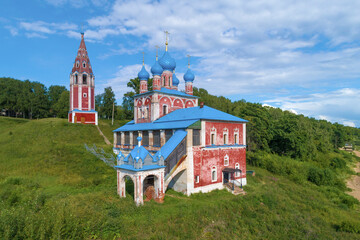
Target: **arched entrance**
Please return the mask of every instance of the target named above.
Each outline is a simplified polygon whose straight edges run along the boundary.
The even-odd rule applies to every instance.
[[[160,190],[160,184],[159,177],[155,175],[152,174],[145,177],[143,183],[143,195],[145,196],[146,200],[149,200],[157,198]]]
[[[125,197],[127,196],[131,196],[134,200],[135,186],[133,179],[130,176],[126,175],[123,180],[125,183],[125,189],[124,194],[125,192]]]

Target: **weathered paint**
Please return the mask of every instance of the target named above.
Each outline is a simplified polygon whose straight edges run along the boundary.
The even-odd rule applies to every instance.
[[[200,187],[216,183],[222,183],[223,177],[222,170],[225,168],[235,168],[236,164],[239,163],[239,168],[242,172],[242,176],[235,177],[235,179],[246,178],[246,149],[237,147],[221,148],[211,148],[193,147],[194,171],[194,179],[199,176],[199,181],[197,184],[194,180],[194,187]],[[217,178],[216,181],[212,181],[211,171],[213,167],[216,167]],[[225,166],[224,161],[225,156],[229,157],[228,158],[229,164]]]
[[[211,145],[211,134],[214,133],[216,137],[215,138],[215,145],[224,145],[224,135],[226,132],[228,142],[226,144],[231,145],[235,144],[234,137],[235,139],[235,134],[238,134],[237,139],[238,139],[238,143],[236,144],[243,145],[244,145],[244,140],[243,136],[244,132],[243,129],[244,123],[235,123],[223,122],[205,121],[205,144],[206,146]]]

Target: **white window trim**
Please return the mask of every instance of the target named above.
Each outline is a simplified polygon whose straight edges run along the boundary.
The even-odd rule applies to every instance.
[[[240,167],[239,163],[236,163],[235,165],[235,169],[240,169]],[[235,172],[235,177],[240,177],[240,172]]]
[[[217,143],[216,139],[217,137],[216,132],[216,128],[214,127],[213,126],[210,130],[210,145],[216,145],[216,141]],[[212,141],[212,136],[214,133],[214,140],[213,144],[212,142],[211,139]]]
[[[234,135],[234,145],[238,145],[239,143],[239,136],[238,132],[235,132]]]
[[[83,93],[83,97],[86,98],[87,97],[87,93]]]
[[[217,170],[216,166],[213,166],[211,170],[211,182],[217,182]],[[215,172],[215,179],[213,179],[213,172]]]
[[[224,166],[229,166],[229,156],[226,154],[224,158]]]
[[[200,176],[195,176],[195,183],[199,183],[200,181]]]

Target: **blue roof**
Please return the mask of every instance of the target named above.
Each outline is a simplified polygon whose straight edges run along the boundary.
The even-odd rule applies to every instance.
[[[151,67],[151,72],[153,75],[153,76],[157,75],[160,76],[162,74],[163,70],[163,69],[160,65],[157,60],[156,60],[155,64]]]
[[[141,123],[135,124],[133,120],[130,124],[130,122],[115,130],[112,132],[127,131],[135,131],[152,130],[173,129],[185,129],[189,126],[196,122],[198,120],[192,119],[194,120],[189,120],[170,122],[158,122],[159,119],[155,121],[148,123]]]
[[[195,76],[189,67],[186,73],[185,73],[183,77],[186,83],[187,82],[193,82],[195,78]]]
[[[176,76],[174,71],[172,78],[172,83],[174,86],[178,86],[179,84],[179,80]]]
[[[129,155],[131,155],[133,159],[137,159],[135,158],[138,157],[142,160],[144,160],[149,153],[149,151],[145,148],[142,146],[139,147],[138,144],[130,153],[125,159],[127,159]]]
[[[159,151],[153,156],[156,157],[160,154],[164,157],[164,160],[168,159],[167,158],[187,135],[187,132],[184,130],[176,130],[174,134],[161,148],[161,152]]]
[[[95,113],[98,111],[92,110],[88,110],[88,111],[76,109],[74,109],[71,111],[68,112],[78,112],[91,113]]]
[[[169,89],[162,87],[161,90],[156,90],[150,91],[143,93],[134,95],[134,97],[144,95],[155,92],[159,93],[163,93],[171,95],[186,97],[196,98],[200,98],[199,97],[192,95],[187,94],[183,92],[177,90]]]
[[[139,169],[134,168],[132,165],[123,164],[119,166],[115,166],[115,168],[123,169],[137,172],[140,171],[152,170],[154,169],[165,168],[165,166],[153,165],[146,165]]]
[[[141,70],[138,74],[139,81],[140,80],[146,80],[146,81],[148,80],[150,76],[148,72],[146,70],[144,65],[143,65]]]
[[[201,120],[199,119],[212,120],[228,121],[239,122],[248,122],[248,121],[238,117],[232,115],[213,108],[206,106],[202,108],[198,106],[198,107],[179,109],[172,112],[155,121],[155,122],[160,123],[171,122],[176,121],[180,121]]]
[[[174,59],[172,58],[168,52],[169,51],[165,51],[164,55],[159,59],[159,63],[163,69],[163,70],[167,70],[172,72],[175,68],[176,67],[176,63]]]

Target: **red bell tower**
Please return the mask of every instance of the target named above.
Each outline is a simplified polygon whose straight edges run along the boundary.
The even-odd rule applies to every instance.
[[[93,74],[85,43],[84,38],[84,33],[81,33],[81,41],[70,76],[70,110],[68,116],[68,121],[74,123],[94,124],[97,125],[98,123],[98,114],[95,110],[95,95],[94,97],[95,82],[94,84],[95,77]]]

